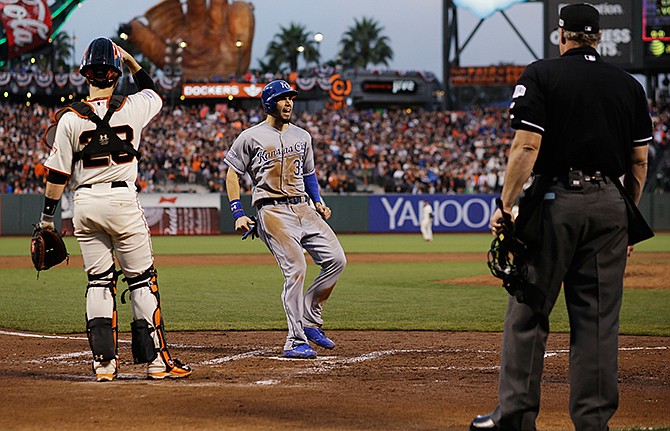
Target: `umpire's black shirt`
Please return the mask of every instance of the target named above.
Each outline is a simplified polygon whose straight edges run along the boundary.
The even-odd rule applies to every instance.
[[[510,110],[511,124],[513,128],[542,134],[541,147],[533,170],[535,174],[551,176],[565,174],[571,169],[579,169],[589,173],[600,171],[613,177],[619,177],[628,171],[632,146],[647,145],[651,140],[651,121],[643,88],[631,75],[616,66],[604,62],[593,47],[580,47],[565,52],[560,58],[541,60],[533,63],[528,66],[516,85]]]

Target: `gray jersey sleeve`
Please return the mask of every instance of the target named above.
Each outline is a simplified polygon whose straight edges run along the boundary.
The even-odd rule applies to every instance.
[[[224,158],[225,163],[236,171],[240,175],[244,175],[251,161],[251,150],[250,146],[247,142],[247,133],[242,132],[236,139]]]
[[[311,136],[307,132],[306,134],[307,140],[307,144],[305,150],[304,158],[303,163],[303,176],[307,176],[311,175],[315,173],[315,167],[314,154],[312,140]]]

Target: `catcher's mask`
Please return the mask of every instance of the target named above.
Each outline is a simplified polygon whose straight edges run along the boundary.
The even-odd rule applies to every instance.
[[[488,260],[487,264],[493,276],[502,280],[504,288],[521,303],[528,303],[531,295],[538,296],[539,294],[534,293],[534,287],[528,280],[528,268],[526,264],[526,259],[528,251],[525,243],[516,236],[514,229],[514,224],[510,214],[504,211],[501,199],[496,199],[497,206],[501,209],[503,216],[501,221],[502,225],[502,230],[492,242],[487,255]]]
[[[268,114],[274,114],[277,108],[277,99],[282,96],[294,97],[299,93],[291,87],[289,83],[283,80],[275,80],[265,86],[262,91],[261,100],[264,111]]]
[[[91,85],[100,88],[108,88],[115,85],[122,73],[122,56],[117,46],[109,38],[97,38],[90,43],[83,56],[79,70],[80,74],[86,78]]]
[[[504,280],[508,279],[511,280],[525,279],[528,273],[527,267],[525,261],[526,247],[521,241],[511,235],[508,238],[505,233],[502,233],[492,241],[488,254],[488,266],[492,274],[497,278]]]

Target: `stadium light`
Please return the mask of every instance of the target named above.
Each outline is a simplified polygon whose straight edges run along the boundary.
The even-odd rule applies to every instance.
[[[118,32],[119,38],[124,41],[129,39],[131,32],[131,28],[129,24],[125,23],[119,25]]]
[[[238,37],[238,38],[235,43],[235,44],[237,51],[237,60],[236,77],[239,77],[241,73],[241,49],[243,45],[244,47],[244,42]]]
[[[317,44],[317,66],[320,66],[320,45],[324,38],[323,34],[319,32],[318,32],[314,35],[314,39]]]
[[[454,4],[458,7],[464,8],[469,10],[480,18],[485,19],[497,11],[506,9],[515,4],[525,2],[528,0],[458,0],[454,0]]]

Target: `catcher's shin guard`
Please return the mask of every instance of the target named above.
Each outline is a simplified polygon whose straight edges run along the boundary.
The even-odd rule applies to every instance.
[[[87,337],[94,357],[94,369],[97,363],[108,362],[117,359],[117,334],[118,330],[116,304],[116,285],[118,274],[113,267],[101,274],[88,274],[88,282],[86,294]]]
[[[132,349],[135,363],[149,363],[149,378],[185,377],[191,374],[190,368],[171,358],[165,338],[164,326],[161,311],[157,280],[157,272],[153,266],[138,276],[125,278],[130,294],[134,320],[131,325],[132,331]]]

